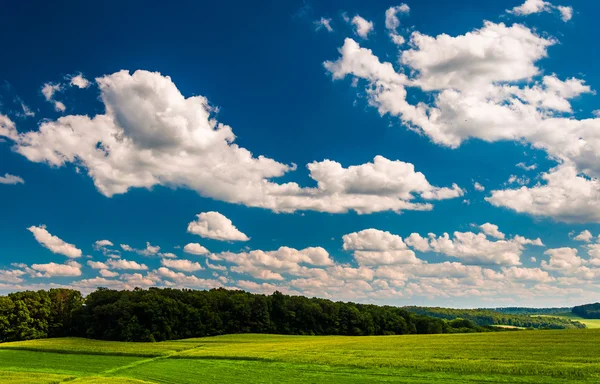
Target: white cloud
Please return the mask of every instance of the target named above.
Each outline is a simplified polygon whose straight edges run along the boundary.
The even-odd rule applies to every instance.
[[[21,108],[23,112],[16,114],[20,117],[33,117],[35,116],[35,112],[34,112],[22,101],[20,101]]]
[[[191,272],[204,269],[198,262],[193,262],[189,260],[181,259],[174,260],[172,259],[162,259],[161,264],[166,267],[187,272]]]
[[[573,248],[565,247],[560,248],[549,249],[543,253],[550,256],[549,262],[543,261],[541,263],[541,267],[546,270],[571,270],[575,268],[579,267],[585,264],[585,260],[577,256],[577,249]]]
[[[64,264],[58,264],[53,262],[46,264],[32,264],[31,269],[40,273],[39,277],[43,277],[47,278],[63,276],[81,276],[81,264],[74,261],[69,261]]]
[[[218,212],[211,211],[198,214],[197,216],[197,220],[189,223],[187,229],[188,233],[196,234],[202,237],[223,241],[248,241],[249,237],[240,231],[235,227],[230,219]]]
[[[385,25],[388,30],[389,35],[393,42],[397,45],[402,45],[405,41],[404,37],[398,34],[397,30],[400,25],[400,22],[397,15],[400,14],[408,14],[410,10],[409,6],[403,3],[401,5],[388,8],[385,13]]]
[[[190,243],[186,245],[185,245],[183,249],[184,252],[191,254],[198,255],[202,255],[207,254],[209,253],[208,249],[197,243]]]
[[[80,72],[79,74],[70,76],[70,84],[71,86],[75,86],[81,89],[86,88],[88,88],[91,84]]]
[[[46,229],[46,225],[41,225],[39,226],[32,226],[26,229],[32,232],[36,240],[40,244],[56,254],[60,254],[66,256],[70,258],[76,258],[81,257],[82,251],[74,246],[75,245],[67,243],[56,236],[51,235]]]
[[[323,29],[327,30],[329,32],[333,32],[333,28],[331,26],[331,18],[326,18],[322,17],[318,20],[314,22],[316,31]]]
[[[538,165],[534,164],[528,166],[523,162],[519,162],[521,163],[516,164],[516,168],[517,167],[521,168],[527,171],[531,171],[536,169]]]
[[[177,258],[177,255],[171,252],[166,252],[164,253],[160,253],[157,255],[163,258],[170,258],[172,259]]]
[[[100,275],[105,278],[110,278],[119,276],[119,273],[105,269],[101,269],[99,272]]]
[[[125,251],[130,252],[134,252],[140,255],[149,257],[158,254],[160,250],[160,246],[153,246],[150,242],[146,242],[146,248],[142,249],[137,249],[130,246],[126,244],[120,244],[120,247]]]
[[[199,288],[214,288],[223,286],[223,284],[218,280],[198,278],[198,277],[189,275],[185,275],[184,273],[172,271],[165,267],[161,267],[155,272],[159,276],[164,277],[172,280],[182,287]]]
[[[549,13],[558,10],[561,16],[561,19],[565,22],[571,20],[573,13],[572,7],[568,6],[555,6],[548,1],[540,0],[526,0],[524,3],[509,10],[506,12],[519,16],[525,16],[537,13],[547,12]]]
[[[590,242],[593,237],[593,236],[589,230],[583,230],[582,232],[573,238],[573,239],[577,241]]]
[[[21,177],[13,175],[6,173],[5,176],[0,176],[0,184],[16,185],[17,184],[24,184],[24,180]]]
[[[426,252],[430,250],[429,242],[427,238],[422,237],[417,233],[412,233],[405,239],[405,243],[411,247],[421,252]]]
[[[530,282],[539,283],[548,282],[554,280],[548,273],[549,272],[544,271],[539,268],[529,268],[511,267],[509,268],[505,268],[503,271],[504,276],[513,281],[526,282]]]
[[[478,182],[475,182],[474,185],[475,190],[476,190],[480,192],[485,191],[485,187]]]
[[[413,251],[409,249],[400,236],[392,234],[390,232],[373,229],[366,229],[358,232],[347,234],[343,236],[343,249],[353,251],[355,260],[361,265],[385,265],[408,264],[417,264],[421,263]]]
[[[108,240],[98,240],[93,244],[94,249],[99,250],[106,247],[111,247],[115,245],[110,241]]]
[[[432,205],[407,202],[393,195],[382,185],[383,190],[370,189],[368,193],[348,191],[332,192],[319,185],[329,185],[340,182],[335,174],[325,173],[323,177],[334,177],[333,181],[318,177],[324,171],[341,169],[346,173],[388,165],[394,165],[389,170],[394,173],[394,168],[414,168],[412,164],[390,161],[382,157],[376,157],[374,162],[347,168],[329,160],[309,164],[310,177],[317,182],[318,188],[303,188],[293,182],[278,184],[271,180],[296,169],[295,165],[285,165],[263,156],[254,157],[249,151],[233,143],[235,136],[230,127],[217,122],[213,116],[214,110],[202,96],[185,98],[169,77],[141,70],[132,74],[123,71],[96,79],[106,112],[92,117],[77,115],[64,116],[55,121],[43,121],[38,130],[19,134],[11,121],[6,118],[0,119],[0,135],[15,141],[14,149],[32,162],[42,162],[59,167],[71,162],[87,170],[98,190],[106,196],[125,193],[131,188],[150,188],[156,185],[191,188],[203,196],[238,204],[269,209],[279,212],[293,212],[297,210],[312,210],[336,213],[343,213],[353,209],[363,214],[384,210],[430,210]],[[458,187],[440,188],[428,186],[432,199],[459,195],[461,191]]]
[[[18,270],[0,270],[0,282],[11,283],[19,283],[24,281],[21,277],[26,273],[24,271]]]
[[[46,100],[54,105],[56,111],[60,112],[64,112],[66,109],[65,105],[61,102],[54,99],[55,93],[63,90],[62,84],[46,83],[43,86],[41,91],[44,96]]]
[[[88,261],[87,262],[88,266],[89,266],[93,269],[109,269],[109,268],[106,263],[95,261],[90,260]]]
[[[479,226],[483,232],[487,235],[500,239],[504,239],[506,235],[498,230],[498,226],[490,223],[486,223]]]
[[[487,239],[485,234],[481,233],[477,234],[470,232],[454,232],[454,238],[453,239],[446,233],[436,238],[435,235],[430,234],[430,246],[433,251],[457,258],[466,263],[471,264],[494,265],[521,265],[520,257],[526,244],[541,246],[541,239],[531,240],[518,236],[512,239],[505,240],[491,241]]]
[[[359,36],[364,39],[366,39],[374,27],[372,22],[365,19],[358,15],[357,15],[353,17],[351,22],[354,26],[354,32]]]
[[[561,15],[562,20],[565,22],[566,22],[572,19],[573,13],[573,8],[569,6],[557,6],[556,8],[558,9]]]
[[[140,264],[134,261],[130,261],[125,259],[111,259],[106,262],[107,265],[114,269],[123,270],[146,270],[149,268],[144,264]]]
[[[518,189],[496,190],[492,192],[491,196],[485,199],[494,205],[508,208],[520,213],[525,213],[537,216],[551,217],[563,222],[600,222],[600,180],[586,178],[580,175],[574,167],[569,165],[562,165],[540,175],[546,183],[542,185],[537,185],[533,187],[522,187]]]

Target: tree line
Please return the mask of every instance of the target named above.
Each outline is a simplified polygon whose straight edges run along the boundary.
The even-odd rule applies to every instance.
[[[584,318],[591,319],[600,319],[600,303],[594,303],[590,304],[583,305],[572,307],[572,313]]]
[[[449,319],[460,318],[467,319],[480,326],[501,325],[506,325],[526,328],[545,329],[562,329],[585,328],[585,325],[579,322],[561,318],[544,316],[540,317],[497,312],[489,309],[458,309],[431,307],[404,307],[408,310],[417,314],[444,319]]]
[[[494,327],[480,326],[467,319],[442,319],[415,313],[399,307],[360,304],[299,296],[290,296],[277,292],[270,295],[254,294],[239,290],[215,289],[204,291],[164,288],[136,289],[132,291],[120,291],[100,288],[85,297],[78,291],[70,289],[56,289],[19,292],[0,297],[0,342],[52,337],[74,336],[117,341],[158,341],[237,333],[263,333],[303,335],[395,335],[498,331]]]
[[[569,312],[573,309],[570,307],[561,307],[541,308],[519,307],[502,307],[498,308],[481,308],[484,310],[491,310],[497,312],[508,314],[521,315],[561,315]]]

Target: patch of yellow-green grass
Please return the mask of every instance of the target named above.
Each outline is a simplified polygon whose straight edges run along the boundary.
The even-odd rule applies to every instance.
[[[43,373],[21,372],[7,371],[0,371],[0,383],[23,384],[57,384],[63,382],[64,380],[72,378],[72,376],[64,375],[53,374]]]
[[[570,312],[566,312],[568,313],[556,314],[558,315],[552,315],[552,317],[566,318],[571,320],[578,321],[586,325],[587,328],[592,329],[596,329],[600,328],[600,319],[586,319],[574,314]]]
[[[80,378],[69,382],[76,384],[154,384],[154,382],[144,381],[136,379],[121,377],[86,377],[84,378]]]
[[[233,335],[197,340],[207,342],[203,347],[179,353],[175,357],[186,358],[231,359],[285,362],[299,364],[319,364],[366,368],[397,368],[436,372],[450,372],[480,374],[539,375],[570,378],[600,377],[600,330],[563,330],[559,331],[535,331],[462,334],[387,336],[359,337],[328,336],[324,337],[295,336]]]
[[[151,343],[133,342],[117,342],[76,338],[52,338],[50,339],[43,339],[4,343],[0,344],[0,350],[5,349],[33,351],[54,352],[66,354],[118,355],[129,356],[152,357],[166,355],[194,347],[200,343],[193,341],[171,341]]]

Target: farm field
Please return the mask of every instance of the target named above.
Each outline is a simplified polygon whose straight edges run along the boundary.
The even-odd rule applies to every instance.
[[[0,344],[0,383],[40,383],[44,384],[68,382],[88,384],[209,383],[433,383],[597,383],[600,379],[600,329],[585,330],[521,331],[490,333],[358,337],[330,336],[231,335],[155,343],[110,342],[72,338],[37,340]]]
[[[552,317],[555,317],[564,318],[580,322],[586,325],[587,328],[592,329],[600,328],[600,319],[586,319],[574,314],[570,312],[560,314],[556,315],[552,315]]]

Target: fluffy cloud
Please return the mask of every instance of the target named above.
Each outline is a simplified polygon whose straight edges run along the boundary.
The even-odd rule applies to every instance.
[[[490,197],[486,197],[487,201],[494,205],[508,208],[520,213],[525,213],[537,216],[551,217],[564,222],[600,222],[600,181],[596,179],[590,179],[579,175],[575,167],[567,165],[561,165],[540,176],[546,183],[532,187],[523,186],[518,189],[497,190],[493,191]]]
[[[475,190],[481,192],[485,191],[485,187],[481,184],[478,182],[474,182],[474,186]]]
[[[130,261],[125,259],[111,259],[106,262],[107,265],[114,269],[123,270],[146,270],[149,268],[144,264],[140,264],[134,261]]]
[[[56,111],[60,112],[64,112],[66,109],[65,105],[61,102],[54,99],[55,93],[63,90],[63,86],[59,84],[49,83],[45,83],[43,86],[41,91],[44,96],[46,100],[54,105]]]
[[[93,269],[107,269],[109,268],[108,265],[102,262],[99,262],[90,260],[88,261],[87,262],[88,267],[89,266]]]
[[[539,239],[531,240],[516,235],[514,239],[493,241],[488,240],[485,234],[481,233],[477,234],[470,232],[454,232],[454,238],[452,238],[446,233],[436,238],[435,235],[430,235],[430,246],[433,251],[457,258],[469,264],[498,265],[521,265],[520,258],[525,245],[543,245]]]
[[[323,171],[341,171],[341,176],[362,169],[368,169],[391,164],[390,173],[397,168],[414,168],[411,164],[390,161],[381,157],[375,158],[375,163],[346,168],[333,161],[314,162],[308,165],[311,176],[321,188],[303,188],[293,182],[278,184],[271,180],[296,169],[296,165],[285,165],[263,156],[254,157],[250,152],[234,143],[235,135],[230,127],[216,121],[213,115],[214,110],[203,96],[184,97],[168,76],[140,70],[132,74],[122,71],[96,79],[106,113],[92,117],[77,115],[64,116],[55,121],[43,121],[37,131],[18,133],[12,120],[0,117],[0,135],[15,142],[14,150],[34,162],[43,162],[58,168],[72,162],[85,169],[99,191],[106,196],[125,193],[131,188],[151,188],[157,185],[191,188],[203,196],[233,203],[285,212],[308,210],[339,213],[355,210],[361,213],[389,210],[398,211],[431,209],[431,205],[408,202],[392,194],[382,185],[383,190],[369,189],[368,193],[360,191],[329,191],[325,186],[339,183],[338,175]],[[436,189],[430,185],[426,199],[441,199],[459,195],[461,191],[458,187]],[[408,182],[415,177],[409,177],[402,190],[410,189]]]
[[[354,32],[359,36],[365,40],[368,36],[371,31],[372,32],[374,26],[372,22],[365,19],[358,15],[357,15],[352,18],[351,22],[354,27]]]
[[[70,84],[71,86],[75,86],[81,89],[84,88],[88,88],[91,84],[80,72],[79,74],[71,76],[70,79]]]
[[[375,229],[367,229],[359,232],[351,233],[343,236],[343,249],[353,251],[354,257],[360,265],[384,265],[407,264],[417,264],[422,262],[415,255],[415,253],[406,246],[401,237],[388,232]]]
[[[31,265],[31,269],[37,272],[40,272],[35,276],[48,278],[62,276],[69,276],[69,277],[81,275],[81,264],[74,261],[70,261],[65,264],[58,264],[53,262],[46,264],[35,264]]]
[[[513,281],[524,282],[528,282],[541,283],[548,282],[554,280],[548,273],[549,272],[544,271],[539,268],[527,268],[512,267],[503,269],[503,273],[505,277]]]
[[[21,177],[13,175],[6,173],[5,176],[0,176],[0,184],[16,185],[17,184],[24,184],[24,180]]]
[[[560,271],[565,270],[571,270],[575,268],[579,267],[585,264],[585,260],[577,256],[577,249],[573,248],[565,247],[560,248],[550,249],[543,253],[550,256],[550,257],[548,262],[542,261],[541,265],[543,269],[550,270],[556,270]]]
[[[114,246],[114,245],[111,241],[107,240],[99,240],[94,243],[94,247],[95,249],[99,249],[105,247]]]
[[[547,12],[551,12],[554,10],[558,10],[561,16],[561,19],[565,22],[569,21],[572,17],[573,13],[572,7],[568,6],[553,6],[550,2],[542,0],[526,0],[524,3],[509,10],[506,12],[519,16],[525,16],[537,13]]]
[[[25,272],[20,270],[0,270],[0,282],[9,283],[19,283],[23,281],[24,280],[20,277],[25,274]]]
[[[164,277],[174,281],[178,285],[183,287],[194,288],[204,288],[204,289],[220,287],[224,285],[218,280],[198,278],[198,277],[189,275],[185,275],[184,273],[172,271],[165,267],[160,267],[156,272],[156,276]]]
[[[509,140],[527,143],[545,152],[561,165],[545,175],[547,180],[556,174],[553,188],[544,185],[498,192],[488,200],[494,204],[537,215],[549,216],[564,221],[596,221],[598,216],[597,197],[589,190],[595,190],[596,178],[600,176],[600,118],[575,119],[571,99],[593,91],[583,80],[575,78],[560,79],[554,74],[543,76],[537,62],[546,57],[548,48],[558,42],[554,39],[541,36],[523,25],[485,22],[483,27],[459,36],[440,35],[433,37],[415,31],[411,37],[411,48],[399,53],[403,71],[396,71],[392,64],[380,61],[370,50],[363,48],[352,39],[346,39],[339,60],[323,63],[335,80],[349,75],[367,80],[368,84],[366,91],[369,103],[383,113],[398,116],[404,124],[428,137],[435,143],[453,148],[460,146],[463,141],[474,138],[490,142]],[[431,93],[430,102],[409,103],[407,99],[407,86]],[[564,181],[564,176],[569,176],[569,182]],[[580,177],[581,172],[590,178]]]
[[[577,241],[590,242],[593,237],[593,236],[589,230],[583,230],[582,232],[573,238],[573,239]]]
[[[81,257],[82,251],[74,246],[75,245],[67,243],[56,236],[51,235],[46,229],[45,224],[40,226],[32,226],[26,229],[32,232],[36,240],[42,245],[51,251],[56,254],[60,254],[66,256],[70,258],[76,258]]]
[[[388,8],[385,13],[385,25],[387,30],[388,28],[389,35],[392,40],[396,45],[402,45],[405,41],[404,37],[398,34],[397,31],[400,25],[400,22],[397,15],[400,14],[408,14],[410,10],[409,6],[403,3],[401,5]]]
[[[185,245],[183,249],[184,252],[191,254],[198,255],[202,255],[207,254],[209,253],[208,249],[197,243],[190,243],[186,245]]]
[[[498,226],[490,223],[486,223],[479,226],[479,227],[486,235],[494,237],[498,239],[503,239],[505,238],[505,234],[499,231]]]
[[[189,223],[187,230],[190,233],[198,235],[202,237],[223,241],[248,241],[249,237],[240,231],[235,227],[230,219],[218,212],[211,211],[198,214],[197,216],[197,220]]]
[[[174,260],[172,259],[162,259],[161,264],[166,267],[178,270],[187,272],[191,272],[200,270],[205,269],[197,262],[193,262],[189,260],[181,259]]]

